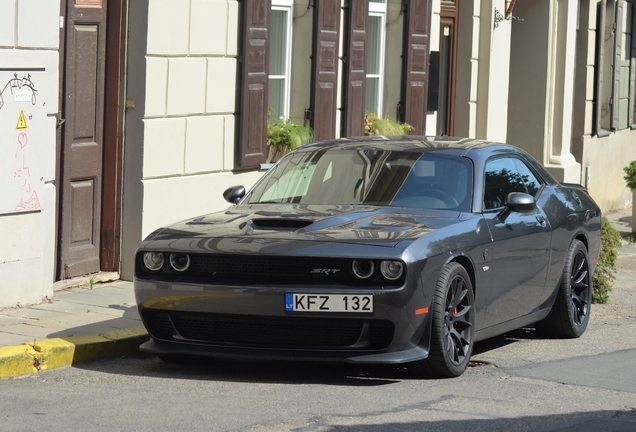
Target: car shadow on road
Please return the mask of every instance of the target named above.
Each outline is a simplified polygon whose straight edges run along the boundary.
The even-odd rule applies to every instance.
[[[492,338],[481,341],[475,344],[473,352],[473,355],[483,354],[483,353],[501,348],[523,340],[546,339],[546,337],[538,333],[537,330],[532,327],[524,327]]]
[[[183,379],[236,382],[292,384],[314,384],[358,387],[387,385],[407,380],[426,380],[439,378],[423,376],[414,365],[407,364],[391,365],[355,364],[332,362],[317,362],[274,360],[254,360],[200,357],[185,358],[181,363],[166,363],[154,356],[140,354],[139,358],[128,358],[115,362],[109,360],[81,363],[73,366],[78,368],[116,374],[125,374],[172,379]],[[524,328],[475,344],[474,355],[500,348],[520,340],[539,338],[533,328]],[[468,369],[488,367],[487,363],[472,360]],[[122,369],[117,362],[125,360],[127,367]]]

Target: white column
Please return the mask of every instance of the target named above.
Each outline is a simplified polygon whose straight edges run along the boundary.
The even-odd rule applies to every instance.
[[[544,161],[546,168],[559,180],[564,182],[581,183],[581,165],[577,163],[571,152],[573,97],[575,72],[576,28],[577,22],[578,0],[553,0],[550,6],[550,18],[548,56],[548,75],[545,140],[544,153],[546,157]]]

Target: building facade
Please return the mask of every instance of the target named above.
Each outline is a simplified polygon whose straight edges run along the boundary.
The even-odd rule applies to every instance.
[[[0,307],[39,302],[71,278],[106,271],[132,280],[134,250],[144,237],[164,224],[228,207],[221,194],[226,188],[239,184],[252,186],[262,174],[260,166],[271,159],[266,142],[267,119],[281,119],[312,127],[316,139],[363,135],[365,112],[411,124],[413,134],[464,136],[506,142],[527,150],[561,181],[585,184],[605,212],[631,205],[631,194],[624,184],[622,167],[636,158],[635,99],[634,5],[628,0],[65,0],[0,0],[0,106],[2,187],[0,191],[0,279]]]

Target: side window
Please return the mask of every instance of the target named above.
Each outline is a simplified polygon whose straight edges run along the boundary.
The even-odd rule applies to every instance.
[[[512,192],[519,192],[528,193],[527,187],[522,175],[518,171],[515,161],[511,158],[500,158],[489,161],[486,165],[484,199],[484,209],[489,210],[504,207],[507,195]]]
[[[541,183],[523,161],[519,160],[514,160],[515,164],[524,183],[525,183],[527,191],[525,192],[535,197],[541,187]]]

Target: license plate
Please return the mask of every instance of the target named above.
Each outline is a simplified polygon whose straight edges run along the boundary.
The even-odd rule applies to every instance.
[[[369,313],[373,312],[373,295],[347,295],[325,294],[307,294],[287,293],[285,296],[285,310],[291,312],[348,312]]]

